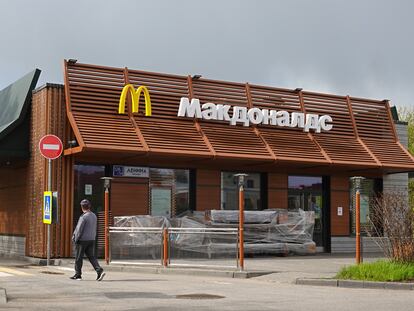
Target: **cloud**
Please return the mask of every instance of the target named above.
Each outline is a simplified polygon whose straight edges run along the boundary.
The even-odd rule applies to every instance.
[[[81,62],[181,74],[200,74],[209,78],[253,83],[292,88],[301,87],[308,90],[380,99],[387,98],[395,104],[406,105],[413,104],[414,63],[412,59],[414,50],[413,34],[414,22],[410,15],[414,6],[411,1],[324,1],[320,0],[308,1],[138,1],[28,1],[17,0],[0,2],[0,38],[4,44],[0,53],[0,90],[37,66],[42,70],[41,82],[62,82],[62,59],[67,58],[76,58]]]

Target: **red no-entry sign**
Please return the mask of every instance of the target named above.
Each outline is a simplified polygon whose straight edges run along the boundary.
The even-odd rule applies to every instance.
[[[63,150],[63,145],[61,141],[57,136],[53,135],[46,135],[41,138],[39,145],[40,153],[46,158],[52,160],[58,158],[61,154]]]

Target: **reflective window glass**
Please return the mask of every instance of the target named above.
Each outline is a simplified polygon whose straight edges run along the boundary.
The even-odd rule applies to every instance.
[[[228,210],[236,210],[239,208],[238,191],[238,179],[234,175],[237,173],[233,172],[221,172],[221,209]],[[260,210],[262,205],[260,196],[261,184],[260,173],[249,173],[245,181],[244,193],[245,199],[245,210]]]

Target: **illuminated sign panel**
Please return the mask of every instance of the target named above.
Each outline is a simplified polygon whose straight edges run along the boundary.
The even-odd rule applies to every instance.
[[[130,94],[132,102],[132,113],[137,113],[139,109],[139,101],[141,96],[141,92],[144,96],[145,102],[145,115],[147,116],[151,116],[152,114],[152,110],[150,96],[148,90],[145,86],[140,86],[135,90],[133,85],[132,84],[128,84],[126,85],[125,85],[121,93],[119,104],[118,113],[120,114],[124,114],[125,112],[125,105],[128,93],[129,94]]]

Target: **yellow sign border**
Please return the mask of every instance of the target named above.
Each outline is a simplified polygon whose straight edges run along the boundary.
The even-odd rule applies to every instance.
[[[52,224],[52,217],[53,199],[53,195],[51,191],[46,191],[44,192],[43,201],[43,207],[42,211],[43,217],[43,223],[48,224]],[[49,215],[50,213],[50,219],[48,220],[45,219],[45,207],[46,197],[49,197],[50,201],[50,210]]]

